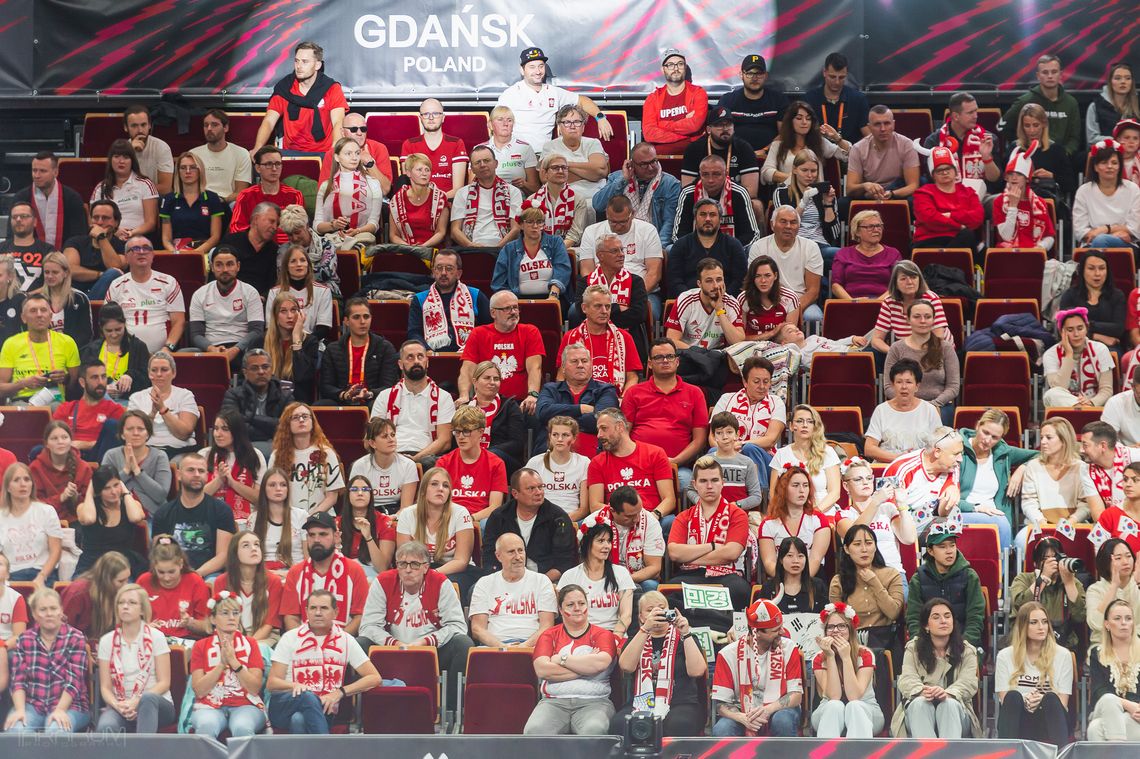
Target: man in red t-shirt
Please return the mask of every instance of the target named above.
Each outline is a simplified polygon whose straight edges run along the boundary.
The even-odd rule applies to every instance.
[[[473,396],[472,374],[477,363],[488,360],[496,364],[501,374],[500,395],[517,398],[524,413],[533,414],[541,386],[542,366],[545,350],[540,332],[533,324],[520,324],[518,297],[510,291],[501,291],[490,297],[491,324],[478,326],[470,334],[462,354],[463,360],[458,381],[459,396],[456,402],[457,406],[467,403]]]
[[[630,433],[633,441],[653,444],[663,448],[671,464],[677,465],[681,492],[686,489],[692,474],[690,464],[708,449],[708,411],[704,393],[696,386],[685,382],[677,373],[679,362],[675,344],[668,338],[658,338],[649,349],[650,379],[634,386],[622,397],[622,410],[632,426]]]
[[[270,142],[277,122],[283,118],[284,149],[292,152],[323,154],[331,149],[336,136],[340,134],[342,121],[347,110],[347,103],[341,86],[324,73],[323,48],[314,42],[305,41],[298,44],[294,51],[293,72],[276,83],[251,153],[255,154],[258,149]]]
[[[384,144],[366,137],[366,121],[363,115],[356,113],[348,113],[344,118],[339,137],[353,139],[361,148],[361,169],[365,175],[378,181],[385,197],[390,194],[393,173],[390,155]],[[330,176],[334,151],[330,148],[323,159],[319,182],[324,183]]]
[[[333,514],[328,511],[311,514],[303,525],[308,540],[309,556],[304,562],[293,565],[286,576],[280,609],[287,629],[297,628],[305,621],[304,614],[307,600],[314,590],[328,590],[337,600],[337,621],[349,635],[357,635],[368,592],[368,578],[360,563],[343,555],[338,549],[342,538]]]
[[[586,287],[582,295],[581,308],[584,318],[582,324],[563,335],[559,350],[559,358],[564,347],[572,342],[585,345],[591,352],[594,379],[612,384],[618,389],[620,395],[637,384],[639,378],[637,372],[644,368],[634,341],[629,332],[614,325],[611,320],[611,310],[612,294],[606,285],[597,284]],[[559,371],[559,379],[563,374]]]
[[[450,476],[452,488],[452,502],[469,510],[475,523],[485,519],[504,502],[507,489],[506,468],[501,458],[482,447],[481,439],[486,426],[486,414],[474,406],[463,405],[456,411],[452,421],[452,431],[457,447],[437,460],[436,465],[446,470]]]
[[[428,98],[421,103],[419,113],[423,134],[404,140],[401,146],[401,156],[405,157],[414,153],[419,153],[428,157],[432,164],[432,181],[445,192],[449,200],[454,198],[456,191],[466,184],[468,157],[463,140],[443,133],[442,128],[445,116],[441,102],[433,98]]]
[[[80,451],[83,459],[92,462],[101,462],[105,451],[120,444],[117,438],[118,422],[125,410],[121,405],[106,398],[107,376],[105,365],[98,359],[84,361],[80,366],[78,381],[84,392],[80,399],[63,403],[53,412],[53,419],[65,421],[71,428],[74,447]]]
[[[629,435],[630,424],[624,414],[616,408],[597,411],[597,435],[602,451],[590,461],[587,474],[591,512],[600,510],[615,489],[623,485],[632,486],[641,497],[644,508],[662,521],[662,530],[667,533],[677,501],[672,470],[667,456],[661,448],[649,443],[635,443]]]
[[[301,192],[280,182],[283,169],[283,161],[281,151],[272,146],[264,146],[255,152],[253,162],[261,181],[239,192],[234,204],[230,228],[231,233],[246,232],[250,227],[254,209],[262,202],[274,203],[280,210],[291,204],[304,205],[304,199]],[[281,230],[277,230],[275,240],[279,245],[289,242],[288,234]]]

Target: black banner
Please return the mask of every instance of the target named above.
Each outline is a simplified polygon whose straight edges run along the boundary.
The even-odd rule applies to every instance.
[[[705,759],[759,759],[773,757],[825,757],[829,759],[925,759],[973,759],[981,756],[1005,759],[1055,759],[1058,755],[1056,747],[1050,744],[1002,739],[980,741],[974,740],[953,741],[904,739],[880,740],[823,740],[808,738],[679,738],[666,740],[661,759],[683,759],[687,757]],[[1082,755],[1071,759],[1108,759],[1099,755],[1086,757]]]
[[[283,735],[229,739],[229,759],[280,759],[285,756],[296,757],[340,756],[345,757],[376,757],[386,759],[503,759],[510,757],[531,759],[541,757],[549,759],[608,759],[620,742],[619,738],[612,736],[583,737],[565,736],[541,737],[522,736],[438,735],[383,736],[375,735],[337,735],[325,736]]]

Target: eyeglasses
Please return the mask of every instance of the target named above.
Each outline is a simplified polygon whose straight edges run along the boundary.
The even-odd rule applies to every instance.
[[[651,356],[649,360],[664,363],[670,362],[677,359],[677,354],[673,353],[674,354],[657,355]]]
[[[464,436],[472,434],[482,434],[483,429],[475,429],[467,430],[457,429],[453,429],[453,434],[456,436]]]
[[[396,569],[409,569],[416,570],[420,569],[426,565],[426,562],[412,561],[396,561]]]
[[[432,267],[433,271],[442,272],[454,272],[458,270],[458,267],[454,265],[446,265],[438,264]]]
[[[861,229],[872,230],[880,230],[884,229],[884,224],[881,223],[877,224],[862,224],[858,227]]]
[[[659,160],[656,158],[648,161],[633,161],[633,165],[638,168],[646,169],[650,168],[659,164]]]
[[[434,112],[420,112],[420,117],[426,119],[431,119],[442,118],[444,114],[442,111],[438,112],[432,111]]]
[[[9,219],[16,220],[27,220],[33,218],[33,214],[11,214]]]
[[[279,161],[274,162],[262,162],[257,165],[260,167],[270,169],[279,169],[283,167],[283,162]]]
[[[308,421],[313,419],[312,414],[306,413],[299,414],[293,414],[290,418],[291,421]]]
[[[154,252],[154,248],[148,245],[146,246],[133,246],[127,249],[127,253],[135,253]]]
[[[662,68],[667,69],[683,69],[686,65],[684,61],[680,61],[676,62],[669,62],[662,64]]]
[[[552,165],[547,168],[548,171],[568,171],[568,165]]]
[[[360,486],[353,486],[348,489],[349,493],[372,493],[372,488],[368,487]]]
[[[824,626],[824,631],[827,633],[841,632],[847,630],[847,624],[828,624]]]
[[[758,78],[763,76],[768,72],[764,71],[751,70],[753,71],[748,71],[742,72],[742,77],[747,78]]]
[[[492,307],[491,310],[494,311],[517,312],[521,311],[517,304],[512,306],[504,307]]]
[[[581,120],[563,120],[559,122],[561,126],[566,127],[570,127],[574,128],[581,127],[585,122]]]
[[[353,126],[351,127],[343,127],[344,131],[352,133],[361,133],[366,131],[366,126]]]

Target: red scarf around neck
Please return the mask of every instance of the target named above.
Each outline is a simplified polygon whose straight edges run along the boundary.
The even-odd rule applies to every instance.
[[[496,176],[491,189],[492,193],[491,210],[494,223],[500,237],[506,236],[510,230],[510,200],[509,185],[503,180]],[[473,234],[477,223],[481,193],[481,187],[477,181],[467,186],[466,211],[462,224],[462,230],[469,239]]]
[[[629,307],[631,300],[632,275],[623,266],[612,280],[607,280],[599,265],[588,276],[586,286],[601,285],[609,289],[615,304]]]

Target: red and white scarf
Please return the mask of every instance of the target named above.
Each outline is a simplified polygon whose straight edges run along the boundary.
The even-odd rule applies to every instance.
[[[35,229],[37,238],[47,242],[58,248],[63,247],[63,226],[64,216],[63,197],[64,193],[62,184],[56,179],[52,190],[55,194],[55,221],[54,238],[49,238],[46,233],[45,226],[36,201],[36,191],[34,186],[30,194],[31,205],[34,218]],[[50,203],[50,192],[45,199]]]
[[[624,566],[632,571],[639,570],[644,566],[643,560],[645,539],[647,528],[648,512],[644,509],[640,510],[636,522],[626,533],[626,540],[623,547],[621,533],[616,524],[612,509],[609,505],[605,505],[597,512],[596,523],[607,523],[614,526],[615,539],[612,544],[610,559],[612,563]]]
[[[486,423],[481,439],[481,445],[484,450],[490,448],[491,434],[491,428],[495,417],[501,408],[501,396],[497,394],[488,406],[480,409],[485,413]],[[480,408],[477,399],[473,398],[468,405]]]
[[[658,163],[656,176],[649,181],[644,192],[639,194],[637,178],[632,176],[625,188],[624,194],[630,201],[633,207],[633,217],[649,223],[654,223],[652,212],[652,203],[654,194],[660,186],[664,171]]]
[[[496,176],[491,189],[492,193],[491,210],[494,223],[500,237],[506,236],[510,230],[510,200],[509,185],[503,180]],[[481,187],[477,181],[467,187],[466,213],[462,222],[462,230],[469,239],[474,232],[477,222],[481,192]]]
[[[616,305],[629,307],[631,300],[632,275],[623,266],[612,280],[608,280],[599,266],[594,269],[587,277],[587,286],[600,285],[608,288]]]
[[[703,515],[703,510],[700,502],[691,508],[696,510],[687,524],[687,545],[711,544],[722,545],[728,543],[728,532],[730,524],[730,504],[722,497],[711,517],[706,521]],[[704,569],[706,577],[720,577],[735,574],[734,564],[706,566],[684,563],[682,570],[687,571]]]
[[[434,283],[429,290],[422,307],[424,336],[429,348],[436,352],[450,345],[451,339],[448,330],[448,318],[445,318],[442,297]],[[461,352],[471,332],[475,327],[475,304],[469,288],[461,282],[458,282],[450,300],[449,309],[450,323],[455,332],[455,342]]]
[[[777,638],[772,644],[769,650],[768,674],[764,689],[757,701],[753,701],[755,685],[761,678],[759,667],[760,656],[751,644],[748,638],[741,640],[737,650],[737,681],[739,685],[741,709],[746,712],[755,706],[762,706],[777,701],[782,695],[785,672],[785,659],[783,647],[783,638]],[[755,735],[755,733],[746,730],[746,734]]]
[[[676,627],[670,624],[661,649],[660,656],[655,666],[652,638],[647,635],[639,657],[637,670],[634,675],[634,696],[640,696],[652,693],[650,708],[654,715],[663,718],[669,713],[673,691],[675,666],[679,637]]]
[[[1131,449],[1119,443],[1115,446],[1112,470],[1109,471],[1094,463],[1089,463],[1089,474],[1094,486],[1106,507],[1115,506],[1121,506],[1123,495],[1121,485],[1123,470],[1132,462]]]
[[[724,187],[719,198],[710,198],[701,180],[697,180],[695,184],[693,205],[694,210],[697,202],[704,199],[712,199],[717,203],[721,213],[721,232],[729,237],[734,236],[733,189],[734,185],[731,179],[726,178]]]
[[[298,644],[290,664],[291,670],[289,674],[292,681],[306,686],[308,690],[320,697],[340,688],[343,684],[348,658],[347,636],[343,631],[340,625],[334,622],[331,629],[322,642],[318,642],[318,636],[314,634],[307,624],[303,624],[297,631]]]
[[[332,205],[332,215],[334,219],[344,216],[349,216],[349,228],[357,228],[368,221],[364,216],[367,212],[370,193],[366,178],[359,172],[349,172],[343,171],[338,173],[331,179]]]
[[[749,401],[745,389],[740,389],[731,400],[728,409],[740,422],[740,436],[742,440],[747,440],[766,430],[771,417],[772,403],[769,395],[754,404]],[[760,411],[766,411],[769,415],[765,418],[759,417]],[[759,428],[762,423],[764,428]]]
[[[541,209],[545,215],[544,232],[564,239],[573,224],[576,204],[575,194],[569,185],[565,186],[558,196],[552,200],[546,184],[522,203],[522,209],[533,207]]]
[[[392,207],[391,222],[396,225],[401,237],[410,244],[415,245],[420,243],[408,220],[408,200],[409,186],[405,186],[395,193],[390,202]],[[447,198],[445,193],[433,183],[429,185],[430,218],[433,229],[442,212],[447,206]]]
[[[959,182],[975,190],[981,199],[986,193],[985,178],[985,162],[981,154],[981,146],[986,136],[986,130],[977,124],[967,132],[961,144],[961,149],[959,153],[959,139],[951,132],[948,115],[947,120],[938,131],[938,141],[940,146],[950,149],[958,163]]]
[[[619,334],[618,329],[614,324],[608,322],[606,338],[606,365],[609,369],[610,375],[607,381],[619,388],[624,387],[626,370],[626,348],[623,335]],[[575,329],[569,331],[567,339],[569,344],[574,343],[580,343],[589,349],[593,357],[592,343],[587,328],[585,321]]]
[[[137,672],[128,692],[122,658],[123,646],[121,627],[116,627],[112,635],[111,656],[109,664],[112,692],[117,700],[127,700],[140,695],[145,690],[154,666],[154,631],[150,625],[144,623],[141,627],[138,640],[137,659]]]
[[[1087,339],[1085,347],[1081,354],[1079,363],[1075,366],[1069,381],[1069,390],[1076,395],[1094,396],[1099,389],[1098,375],[1112,369],[1111,361],[1106,362],[1102,365],[1094,349],[1093,341]],[[1061,344],[1059,343],[1051,350],[1055,351],[1059,364],[1064,358]]]
[[[244,696],[251,704],[260,708],[265,708],[259,692],[250,691],[241,686],[236,674],[227,668],[222,677],[218,680],[213,689],[198,699],[202,704],[214,708],[222,707],[228,691],[240,688]],[[240,663],[247,666],[255,643],[239,631],[234,631],[232,644],[235,656]],[[215,632],[209,639],[206,655],[206,667],[213,670],[222,660],[218,634]]]
[[[1122,179],[1126,179],[1138,184],[1140,184],[1140,152],[1131,159],[1125,159],[1122,164]]]
[[[328,570],[324,577],[323,589],[333,594],[339,604],[347,604],[350,600],[348,591],[350,582],[347,560],[340,551],[335,551]],[[315,588],[314,578],[315,574],[313,560],[310,558],[305,560],[300,573],[297,590],[303,608],[309,597]]]
[[[407,388],[404,380],[402,378],[389,394],[387,405],[388,418],[394,425],[398,425],[398,418],[403,395]],[[428,387],[430,403],[429,412],[429,426],[431,430],[432,439],[435,439],[438,420],[440,390],[437,384],[429,378]]]

